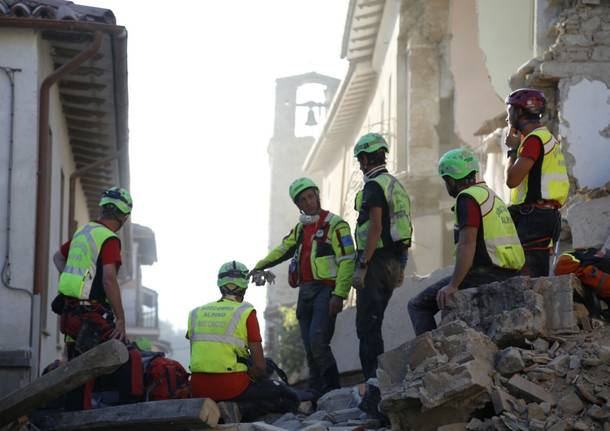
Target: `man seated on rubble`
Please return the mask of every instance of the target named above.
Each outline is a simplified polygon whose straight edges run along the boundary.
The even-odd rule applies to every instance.
[[[101,210],[100,218],[86,224],[76,231],[71,240],[62,245],[53,258],[55,266],[61,274],[58,287],[59,294],[52,303],[52,310],[60,315],[60,330],[65,336],[66,346],[69,360],[105,341],[114,338],[126,341],[125,319],[117,276],[121,261],[121,244],[117,234],[127,220],[132,210],[132,198],[127,190],[117,187],[111,187],[104,192],[99,203]],[[90,408],[90,393],[93,388],[93,382],[68,393],[66,409],[71,410],[78,410]]]
[[[524,251],[520,243],[514,224],[504,203],[485,183],[477,178],[477,174],[480,170],[478,160],[472,152],[466,149],[454,149],[443,155],[439,161],[439,174],[443,179],[449,195],[457,199],[453,208],[455,215],[454,237],[456,242],[454,271],[452,277],[447,277],[430,286],[408,302],[408,310],[416,336],[436,328],[435,314],[446,307],[448,297],[458,290],[503,280],[519,274],[525,262]]]
[[[266,363],[263,352],[261,335],[255,309],[250,303],[243,302],[248,284],[248,268],[238,261],[231,261],[222,265],[219,271],[217,284],[222,295],[221,299],[191,310],[189,317],[187,337],[190,341],[191,348],[190,367],[192,373],[191,382],[192,397],[205,397],[220,401],[234,401],[239,403],[243,416],[251,418],[271,412],[282,412],[296,411],[299,401],[296,392],[283,383],[267,378]]]

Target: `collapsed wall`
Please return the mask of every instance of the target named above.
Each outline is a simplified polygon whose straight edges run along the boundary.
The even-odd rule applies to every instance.
[[[378,374],[383,410],[391,420],[393,430],[568,430],[608,430],[610,426],[610,327],[593,327],[585,311],[573,303],[571,289],[580,282],[572,276],[533,279],[520,277],[486,286],[457,292],[438,329],[424,334],[381,356]],[[587,330],[581,330],[577,325],[578,321]]]

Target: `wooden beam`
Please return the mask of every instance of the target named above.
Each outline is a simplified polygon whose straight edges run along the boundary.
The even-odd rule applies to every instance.
[[[109,340],[57,368],[49,373],[38,378],[28,385],[15,391],[0,399],[0,427],[9,423],[45,404],[97,377],[114,371],[129,359],[126,346],[117,340]]]
[[[209,429],[217,426],[220,416],[219,406],[212,400],[207,398],[186,399],[145,402],[91,410],[41,415],[31,419],[37,427],[46,431],[78,431],[82,430],[137,431],[168,431],[190,429]]]

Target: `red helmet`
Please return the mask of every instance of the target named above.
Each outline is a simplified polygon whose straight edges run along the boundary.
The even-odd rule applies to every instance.
[[[512,92],[506,97],[505,102],[507,105],[511,105],[522,109],[530,114],[541,116],[545,110],[546,100],[543,92],[535,89],[527,88],[522,88]]]

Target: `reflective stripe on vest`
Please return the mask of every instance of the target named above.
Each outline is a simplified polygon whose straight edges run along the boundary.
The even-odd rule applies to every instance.
[[[82,299],[89,299],[91,292],[93,281],[96,275],[98,256],[105,241],[110,238],[118,238],[114,232],[102,224],[90,222],[79,229],[74,235],[71,241],[67,261],[60,277],[58,288],[59,292],[67,296]]]
[[[482,217],[483,237],[488,254],[493,264],[496,266],[507,269],[520,270],[523,266],[525,262],[525,258],[524,251],[518,237],[517,232],[509,212],[504,203],[495,193],[484,184],[476,184],[460,192],[457,197],[456,202],[460,195],[465,194],[472,197],[479,205]],[[458,223],[456,212],[455,219],[456,226]]]
[[[369,180],[377,182],[382,187],[388,208],[390,227],[390,236],[393,242],[403,242],[409,246],[412,235],[411,208],[410,199],[406,190],[403,186],[396,178],[385,172]],[[356,226],[356,230],[355,234],[357,250],[364,250],[368,236],[370,220]],[[360,212],[362,207],[362,190],[356,195],[356,211]],[[381,248],[384,246],[381,236],[377,243],[376,248]]]
[[[253,306],[248,303],[241,303],[229,300],[223,300],[202,306],[191,311],[190,316],[189,336],[191,347],[191,371],[196,372],[219,373],[247,371],[247,366],[238,361],[238,357],[248,357],[247,345],[248,343],[246,322],[250,312],[254,310]]]
[[[524,142],[531,136],[536,136],[542,141],[544,154],[541,169],[541,185],[540,195],[542,200],[553,200],[563,205],[567,199],[569,188],[569,181],[564,157],[561,149],[561,145],[545,126],[536,129],[524,137],[521,141],[518,151],[520,150]],[[511,204],[516,205],[524,203],[528,193],[529,173],[518,186],[511,190]]]
[[[336,256],[333,249],[331,254],[320,255],[318,247],[318,243],[323,244],[327,244],[332,250],[332,241],[330,238],[331,233],[335,231],[336,227],[339,223],[344,222],[342,218],[330,212],[328,212],[320,228],[325,230],[324,238],[316,238],[315,233],[312,242],[310,258],[310,264],[312,273],[314,280],[333,280],[337,277],[338,265],[342,260],[351,260],[355,259],[355,255],[351,254],[343,256]],[[300,245],[296,255],[297,262],[300,263],[301,246]],[[299,229],[303,229],[302,224]]]

